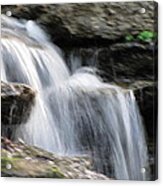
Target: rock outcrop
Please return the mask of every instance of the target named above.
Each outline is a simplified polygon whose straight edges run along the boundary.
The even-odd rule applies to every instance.
[[[2,167],[1,172],[3,177],[23,177],[46,178],[53,178],[76,179],[100,179],[105,180],[109,179],[109,178],[101,174],[92,171],[91,162],[91,160],[87,157],[83,156],[79,157],[65,157],[56,155],[45,151],[37,147],[31,146],[28,145],[21,141],[14,143],[6,138],[2,138],[1,141],[2,150],[1,155],[1,163]]]
[[[126,80],[130,81],[139,80],[155,80],[157,76],[157,49],[154,43],[143,44],[139,43],[131,42],[129,43],[118,43],[111,45],[110,49],[105,49],[100,51],[98,57],[98,64],[97,64],[99,68],[102,72],[102,76],[108,81],[113,81]],[[156,54],[154,57],[154,53]]]
[[[96,46],[89,48],[82,47],[77,49],[74,48],[70,50],[65,50],[65,59],[70,69],[73,71],[82,66],[92,66],[92,67],[96,66],[99,72],[98,73],[103,79],[104,81],[109,82],[127,81],[130,82],[140,80],[153,81],[157,81],[157,67],[158,69],[157,62],[158,59],[157,54],[157,48],[154,42],[147,43],[131,42],[123,43],[119,43],[113,44],[107,47],[96,47]],[[77,65],[74,65],[74,60]]]
[[[158,122],[157,118],[158,108],[158,86],[156,82],[148,81],[136,81],[127,86],[127,87],[133,90],[140,109],[141,114],[143,117],[143,121],[146,134],[148,142],[149,160],[151,171],[151,177],[153,181],[157,176],[158,172],[157,173],[158,167],[158,149],[157,142],[158,132],[157,134],[158,129],[157,122]]]
[[[39,5],[26,5],[2,6],[2,13],[6,13],[7,11],[11,11],[13,16],[19,18],[23,18],[29,20],[34,20],[45,28],[49,34],[52,38],[54,42],[60,46],[66,46],[71,47],[72,45],[76,46],[87,45],[104,44],[108,44],[108,41],[112,42],[123,39],[127,34],[135,35],[144,30],[155,31],[154,25],[158,25],[155,21],[156,14],[157,4],[154,2],[147,1],[149,2],[130,2],[126,3],[122,2],[116,3],[117,2],[109,3],[71,3],[67,4]],[[145,8],[146,11],[143,15],[141,12],[141,8]]]
[[[26,123],[30,116],[32,108],[34,104],[35,100],[35,94],[36,94],[34,90],[28,86],[23,84],[15,83],[9,83],[1,82],[1,103],[2,107],[1,112],[2,132],[2,136],[13,137],[12,135],[16,129],[20,124],[22,124]]]
[[[157,109],[158,103],[157,96],[158,98],[157,91],[158,93],[157,87],[157,83],[146,81],[136,81],[129,86],[129,88],[133,89],[133,90],[139,106],[141,114],[142,114],[145,126],[148,136],[148,138],[156,142],[157,132],[157,125],[155,125],[153,124],[157,123]]]

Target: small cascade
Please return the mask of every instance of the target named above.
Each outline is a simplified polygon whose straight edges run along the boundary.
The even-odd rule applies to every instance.
[[[98,64],[96,64],[97,62],[97,58],[98,50],[95,48],[75,48],[73,49],[69,51],[69,50],[65,52],[65,58],[67,65],[72,73],[73,73],[80,68],[84,66],[85,67],[92,67],[92,68]],[[75,60],[75,64],[74,62]]]
[[[148,163],[147,149],[141,117],[136,102],[133,92],[130,90],[125,90],[119,87],[104,83],[98,78],[90,68],[84,68],[77,70],[71,77],[68,69],[65,64],[60,51],[56,46],[52,45],[46,35],[38,25],[32,21],[19,21],[15,19],[2,16],[2,37],[1,41],[2,45],[1,80],[8,82],[18,82],[27,84],[34,88],[37,93],[36,104],[30,118],[26,124],[20,126],[16,133],[16,137],[21,138],[27,143],[41,147],[49,151],[68,156],[79,155],[85,154],[91,156],[93,160],[95,170],[117,179],[148,180]],[[147,171],[143,174],[142,169]],[[75,57],[74,64],[76,64]]]

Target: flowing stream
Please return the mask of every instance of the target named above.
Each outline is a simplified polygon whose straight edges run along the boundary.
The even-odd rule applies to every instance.
[[[67,67],[62,57],[62,53],[58,47],[50,43],[49,39],[40,27],[34,21],[21,21],[1,15],[2,25],[2,36],[1,41],[2,45],[1,80],[8,82],[18,82],[28,84],[35,90],[37,94],[35,107],[33,108],[31,116],[27,123],[20,126],[15,135],[19,138],[22,138],[27,144],[35,145],[58,154],[71,156],[78,155],[88,155],[92,157],[95,170],[117,179],[148,180],[148,160],[147,149],[141,117],[132,90],[126,90],[114,85],[104,83],[96,76],[91,68],[79,68],[71,77]]]

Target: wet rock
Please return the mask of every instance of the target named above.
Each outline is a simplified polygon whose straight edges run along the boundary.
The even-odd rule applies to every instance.
[[[65,59],[71,71],[74,72],[78,67],[86,66],[97,67],[98,73],[103,79],[103,80],[107,82],[129,81],[141,80],[154,81],[157,79],[157,59],[158,61],[157,52],[157,48],[154,42],[147,43],[129,42],[125,42],[123,43],[119,43],[113,44],[107,47],[97,47],[87,48],[81,47],[76,49],[74,48],[70,50],[65,50]]]
[[[114,84],[115,84],[122,87],[127,90],[129,89],[133,90],[135,96],[141,113],[145,129],[148,141],[153,142],[151,143],[156,143],[157,133],[157,110],[158,102],[157,98],[158,94],[158,87],[157,83],[152,81],[139,80],[135,81],[122,81],[114,82]]]
[[[133,90],[134,94],[138,104],[140,112],[142,117],[145,130],[146,138],[148,142],[148,146],[149,145],[154,147],[151,151],[153,150],[152,154],[156,154],[157,144],[157,132],[158,126],[157,121],[158,117],[157,113],[158,109],[158,87],[157,82],[141,80],[136,80],[138,81],[127,81],[129,82],[124,81],[114,82],[113,84],[120,86],[127,90],[129,89]]]
[[[158,93],[158,88],[157,83],[153,82],[145,81],[136,81],[129,86],[129,88],[133,89],[140,109],[140,111],[143,117],[144,122],[147,133],[148,140],[154,142],[152,143],[156,144],[157,138],[157,115],[158,99],[157,101]]]
[[[110,179],[105,176],[101,174],[92,171],[91,168],[91,161],[88,157],[84,156],[76,157],[69,157],[59,156],[55,154],[50,153],[39,148],[38,147],[30,146],[26,144],[21,141],[14,143],[6,138],[2,138],[1,141],[2,146],[1,155],[2,168],[1,171],[3,177],[24,177],[47,178],[55,178],[78,179]]]
[[[157,116],[158,110],[158,86],[156,82],[148,82],[142,81],[138,81],[130,85],[130,89],[131,87],[134,91],[140,110],[141,114],[143,117],[143,119],[146,131],[148,146],[149,156],[149,160],[151,171],[151,179],[153,180],[157,177],[158,177],[158,132],[158,114]]]
[[[131,34],[135,35],[144,30],[154,31],[156,29],[152,26],[156,24],[155,23],[154,19],[157,15],[155,10],[157,9],[157,4],[154,2],[147,1],[149,2],[130,2],[126,3],[122,2],[116,3],[117,2],[111,3],[78,3],[61,4],[47,5],[22,5],[2,6],[2,13],[6,13],[7,11],[11,11],[13,16],[19,18],[23,18],[29,20],[35,20],[44,27],[52,38],[54,42],[60,46],[74,46],[102,44],[108,44],[108,41],[113,41],[123,39],[127,34]],[[146,8],[146,13],[141,15],[140,10],[141,8]]]
[[[148,44],[132,43],[120,43],[118,44],[114,44],[109,48],[103,48],[98,54],[98,61],[97,65],[98,67],[101,71],[101,75],[104,79],[106,81],[113,81],[126,80],[130,81],[139,80],[151,80],[151,81],[155,79],[157,75],[156,73],[157,65],[157,55],[154,57],[156,58],[154,61],[153,54],[157,54],[157,48],[155,48],[155,44],[153,43]]]
[[[34,104],[35,98],[35,91],[33,90],[28,86],[23,84],[13,83],[9,83],[1,82],[1,106],[2,104],[1,110],[2,118],[1,116],[2,128],[2,136],[6,136],[11,137],[15,129],[16,131],[16,127],[22,124],[26,123],[30,116],[31,111]]]

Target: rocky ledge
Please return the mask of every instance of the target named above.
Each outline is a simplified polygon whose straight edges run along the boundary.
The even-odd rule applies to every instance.
[[[88,157],[84,156],[78,157],[65,157],[56,155],[41,149],[37,147],[27,145],[23,141],[19,140],[16,144],[6,138],[1,138],[1,144],[2,148],[1,153],[1,164],[2,166],[1,173],[3,177],[24,177],[47,178],[54,178],[77,179],[97,179],[108,180],[109,178],[101,174],[92,171],[91,161]]]
[[[109,3],[75,3],[46,5],[22,5],[2,6],[2,13],[6,14],[7,11],[11,11],[13,16],[19,18],[23,18],[29,20],[34,20],[45,28],[55,43],[60,46],[67,46],[71,47],[72,45],[76,46],[87,45],[104,44],[108,44],[108,41],[112,42],[123,39],[127,34],[136,35],[145,30],[153,31],[156,30],[157,24],[155,21],[157,16],[157,3],[148,1],[146,2],[129,2],[127,3],[123,2],[115,3],[117,2]],[[146,9],[145,14],[141,13],[141,7]]]
[[[122,81],[134,81],[138,80],[157,81],[157,69],[158,67],[157,62],[158,58],[157,51],[157,44],[153,42],[145,43],[136,42],[132,41],[134,42],[130,42],[116,43],[111,45],[98,47],[96,46],[88,48],[84,47],[77,48],[73,48],[65,51],[65,60],[71,71],[73,72],[81,66],[88,66],[97,67],[98,73],[104,81],[108,82],[115,81],[113,82]],[[76,63],[76,65],[73,64]]]
[[[2,136],[5,136],[11,138],[12,134],[16,129],[17,126],[21,124],[26,123],[30,116],[31,111],[35,101],[35,97],[36,93],[32,88],[26,85],[17,83],[9,83],[1,82],[1,104],[3,109],[1,111],[2,132]]]

